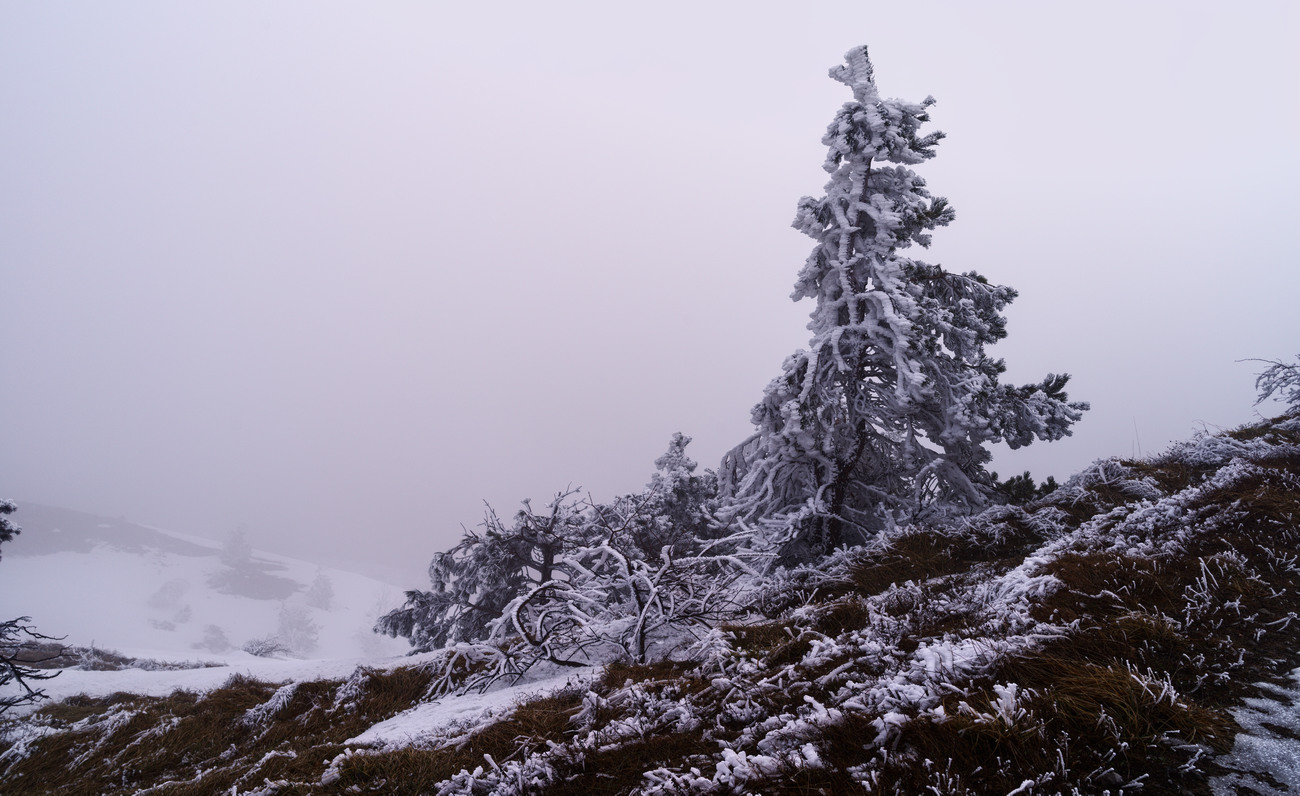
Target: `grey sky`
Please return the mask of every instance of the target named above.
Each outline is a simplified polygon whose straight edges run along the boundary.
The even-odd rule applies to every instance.
[[[822,130],[848,93],[825,74],[852,45],[869,44],[883,94],[914,99],[935,95],[934,126],[950,135],[921,173],[958,211],[925,259],[1018,288],[1007,339],[995,348],[1015,382],[1072,372],[1071,397],[1094,403],[1072,439],[996,457],[997,470],[1063,476],[1103,455],[1151,452],[1202,427],[1238,425],[1252,417],[1254,357],[1281,358],[1300,352],[1295,187],[1300,181],[1300,13],[1294,3],[868,3],[622,3],[8,2],[0,11],[0,497],[58,504],[217,537],[246,522],[255,544],[420,584],[426,560],[478,520],[484,498],[504,513],[574,483],[601,498],[640,487],[674,430],[696,437],[691,452],[707,467],[751,431],[747,413],[786,355],[806,343],[807,305],[786,298],[812,242],[788,227],[799,195],[821,193]]]

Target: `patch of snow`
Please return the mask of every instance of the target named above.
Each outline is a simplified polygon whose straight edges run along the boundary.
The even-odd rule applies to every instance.
[[[293,591],[286,600],[258,599],[221,590],[212,581],[224,569],[216,543],[183,534],[158,531],[163,537],[207,547],[212,555],[189,555],[158,548],[123,550],[104,543],[89,550],[24,555],[21,548],[5,551],[0,578],[0,617],[30,616],[39,632],[62,638],[64,644],[112,650],[133,657],[171,661],[188,660],[217,661],[239,666],[247,655],[237,649],[250,640],[276,634],[284,604],[303,614],[320,630],[313,654],[323,659],[393,656],[410,649],[405,641],[375,634],[371,629],[377,617],[400,604],[403,592],[393,585],[341,570],[320,568],[311,563],[255,550],[257,564]],[[305,595],[318,574],[328,577],[334,591],[330,610],[308,605]]]
[[[360,658],[325,660],[294,660],[261,658],[240,652],[227,656],[231,662],[224,666],[168,671],[149,671],[138,669],[125,669],[117,671],[85,671],[74,669],[64,670],[56,677],[39,684],[54,702],[80,693],[93,698],[105,697],[118,692],[155,696],[166,696],[177,690],[204,692],[220,687],[234,674],[274,683],[328,679],[345,680],[358,665],[365,665],[375,668],[392,668],[411,664],[411,658],[400,656],[377,660]],[[28,707],[28,711],[40,707],[41,703]]]
[[[433,702],[422,703],[404,712],[371,727],[345,743],[383,748],[427,745],[470,733],[482,725],[507,716],[518,705],[538,695],[551,693],[567,688],[586,687],[600,674],[600,666],[579,670],[571,670],[545,679],[503,687],[480,694],[451,695]]]
[[[1269,795],[1300,792],[1300,668],[1291,673],[1294,685],[1288,688],[1262,683],[1256,685],[1271,696],[1247,698],[1244,707],[1232,711],[1233,716],[1243,729],[1236,737],[1233,749],[1226,755],[1216,758],[1215,762],[1232,773],[1213,778],[1210,783],[1215,796],[1227,796],[1238,793],[1240,788],[1246,788],[1249,792]]]

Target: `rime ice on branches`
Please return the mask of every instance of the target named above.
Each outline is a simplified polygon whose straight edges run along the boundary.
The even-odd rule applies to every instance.
[[[831,175],[823,198],[801,198],[793,225],[817,241],[796,281],[792,299],[814,299],[809,347],[790,356],[751,413],[758,433],[723,462],[723,488],[730,500],[723,516],[760,526],[786,562],[804,560],[860,540],[889,524],[971,512],[988,502],[992,486],[985,443],[1005,441],[1013,448],[1066,436],[1088,404],[1069,402],[1063,390],[1069,376],[1049,374],[1040,384],[1016,387],[999,383],[1004,363],[985,354],[985,346],[1005,336],[1003,309],[1017,294],[1012,288],[994,285],[976,273],[955,274],[903,254],[913,243],[927,248],[931,230],[954,220],[948,200],[930,194],[924,180],[908,167],[933,157],[942,132],[920,133],[934,98],[917,103],[879,97],[866,47],[851,50],[830,76],[852,89],[854,99],[839,110],[822,140],[829,150],[824,166]]]

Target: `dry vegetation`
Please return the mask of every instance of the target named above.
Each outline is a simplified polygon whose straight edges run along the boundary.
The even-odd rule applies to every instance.
[[[113,671],[132,668],[153,671],[218,667],[225,664],[205,661],[191,661],[173,662],[127,656],[113,650],[91,647],[64,645],[54,640],[26,643],[14,652],[14,661],[38,669],[55,669],[76,668],[84,670]]]
[[[1034,504],[996,509],[960,528],[909,528],[870,547],[838,554],[821,567],[783,574],[761,594],[751,623],[719,626],[688,661],[610,665],[597,683],[530,698],[503,718],[406,748],[364,749],[345,741],[427,697],[432,677],[417,667],[359,672],[348,681],[271,684],[236,678],[210,693],[72,699],[44,707],[10,730],[0,765],[5,793],[58,794],[367,793],[971,793],[1205,793],[1238,729],[1229,711],[1265,683],[1283,683],[1300,660],[1300,458],[1300,419],[1293,416],[1185,444],[1152,460],[1100,462]]]

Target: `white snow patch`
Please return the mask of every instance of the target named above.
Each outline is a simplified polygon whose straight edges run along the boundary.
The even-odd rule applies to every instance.
[[[220,687],[234,674],[279,684],[288,681],[301,682],[325,679],[345,680],[360,664],[384,670],[412,664],[412,658],[398,656],[382,659],[291,660],[260,658],[242,652],[227,656],[231,661],[228,665],[185,670],[153,671],[126,669],[115,671],[85,671],[74,669],[63,670],[57,677],[37,684],[55,701],[81,694],[97,698],[120,692],[152,696],[166,696],[177,690],[204,692]],[[26,709],[30,711],[47,703],[39,703]]]
[[[1238,793],[1238,788],[1245,787],[1254,793],[1267,794],[1295,793],[1300,790],[1300,668],[1291,673],[1294,686],[1287,688],[1261,683],[1256,685],[1272,696],[1247,698],[1244,707],[1231,711],[1243,731],[1236,736],[1233,749],[1226,755],[1217,758],[1215,762],[1233,773],[1211,779],[1211,786],[1216,796],[1227,796]],[[1268,783],[1269,779],[1281,785],[1280,789]]]
[[[250,640],[276,633],[282,604],[303,608],[320,631],[313,655],[325,659],[393,656],[410,649],[405,641],[374,634],[371,628],[378,616],[402,603],[402,589],[371,578],[257,550],[253,557],[268,573],[298,588],[286,600],[260,599],[227,593],[212,585],[211,578],[223,570],[217,543],[174,532],[157,532],[212,550],[212,555],[189,555],[149,548],[133,552],[102,545],[90,551],[24,555],[21,547],[6,551],[0,576],[0,617],[30,616],[38,632],[64,638],[63,644],[112,650],[133,657],[171,661],[200,660],[241,664],[245,655],[238,648]],[[307,605],[304,597],[319,572],[327,577],[335,594],[329,611]],[[210,649],[207,644],[209,626],[220,628],[232,649]]]
[[[586,687],[600,674],[601,667],[590,668],[569,672],[541,680],[509,686],[483,693],[448,696],[435,702],[424,703],[375,725],[345,743],[378,747],[400,747],[426,745],[469,733],[483,725],[508,716],[516,706],[531,699],[567,688]]]

